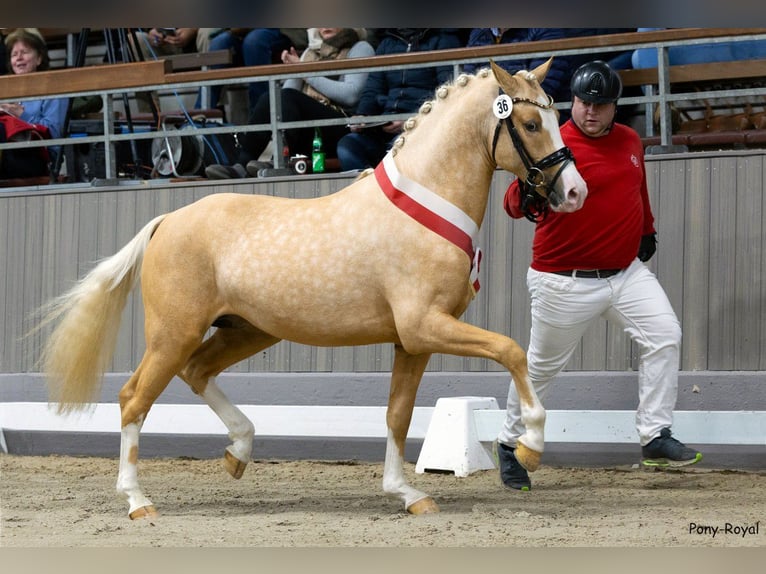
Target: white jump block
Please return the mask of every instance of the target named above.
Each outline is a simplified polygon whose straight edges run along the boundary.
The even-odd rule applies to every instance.
[[[479,441],[474,410],[498,410],[498,403],[494,397],[467,397],[445,397],[437,400],[416,465],[416,473],[423,473],[429,470],[444,471],[452,471],[457,477],[465,477],[478,470],[495,469],[495,464],[490,450]]]

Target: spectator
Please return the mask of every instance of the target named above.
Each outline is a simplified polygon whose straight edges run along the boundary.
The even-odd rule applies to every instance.
[[[480,46],[509,43],[527,42],[600,35],[629,31],[628,29],[609,28],[605,29],[587,28],[476,28],[470,32],[467,46]],[[586,61],[602,58],[593,54],[584,55],[556,56],[542,84],[543,90],[557,102],[567,102],[571,100],[569,85],[573,71]],[[512,74],[522,69],[530,70],[535,68],[546,61],[548,57],[517,60],[507,60],[497,63]],[[468,64],[463,67],[466,72],[474,73],[478,67],[489,64]],[[564,123],[569,117],[569,109],[561,109],[559,122]],[[622,53],[612,53],[603,57],[617,56]]]
[[[368,73],[347,73],[339,76],[320,76],[303,79],[296,78],[285,81],[281,94],[283,121],[304,121],[318,119],[342,118],[353,114]],[[287,64],[312,61],[374,56],[374,50],[364,39],[365,29],[319,28],[320,44],[315,48],[307,48],[299,58],[294,48],[282,52],[282,61]],[[240,137],[241,145],[238,162],[231,166],[214,164],[207,167],[205,173],[210,179],[217,179],[245,177],[247,173],[255,177],[259,170],[273,164],[257,161],[271,139],[271,132],[251,132]],[[291,152],[310,156],[314,130],[310,128],[298,128],[285,131],[285,138]],[[321,126],[321,134],[328,157],[335,157],[335,149],[340,138],[349,132],[345,125]],[[268,92],[260,96],[249,119],[251,124],[263,124],[270,122],[270,100]]]
[[[472,47],[500,44],[560,39],[565,37],[564,29],[558,28],[474,28],[470,33],[467,46]],[[541,86],[546,93],[556,101],[562,101],[562,96],[566,95],[569,71],[569,66],[566,58],[556,56]],[[512,74],[522,69],[531,70],[544,63],[548,57],[530,59],[497,61],[497,63]],[[487,67],[488,63],[483,64],[465,64],[464,71],[474,74],[479,67]]]
[[[139,29],[136,33],[136,37],[144,60],[153,60],[162,55],[174,55],[183,53],[194,52],[196,49],[197,28],[180,28],[151,28],[147,33]]]
[[[299,53],[308,48],[308,38],[306,29],[292,28],[229,28],[210,34],[209,45],[209,51],[222,50],[233,50],[233,66],[249,66],[266,65],[279,62],[282,52],[293,48]],[[249,112],[251,116],[261,95],[268,92],[268,82],[251,82],[248,88]],[[220,105],[221,88],[214,85],[211,89],[210,106],[215,107]]]
[[[31,125],[32,131],[53,138],[62,138],[68,103],[68,98],[48,98],[37,100],[28,100],[18,103],[8,103],[0,104],[0,110],[11,116]],[[20,27],[8,35],[5,40],[5,45],[9,58],[9,64],[13,74],[27,74],[47,70],[49,66],[47,46],[42,36],[38,32]],[[50,172],[48,164],[58,151],[58,147],[47,148],[9,149],[2,153],[2,173],[4,177],[29,177],[46,175]],[[1,134],[0,141],[6,141],[6,133]]]
[[[166,56],[170,56],[185,53],[193,53],[196,49],[197,28],[189,28],[179,27],[177,28],[151,28],[146,32],[142,30],[136,30],[136,38],[143,60],[154,60]],[[157,94],[153,92],[136,92],[136,104],[139,112],[147,113],[152,110],[150,100],[154,99],[154,106],[156,110],[160,110],[159,99]]]
[[[638,375],[638,405],[636,424],[645,466],[674,467],[697,463],[703,456],[672,437],[670,432],[677,392],[681,326],[666,295],[654,274],[643,263],[653,256],[656,248],[654,221],[649,201],[641,140],[634,130],[613,120],[622,88],[619,75],[601,60],[583,64],[573,75],[571,86],[573,97],[572,118],[560,128],[563,141],[572,151],[581,174],[588,186],[588,196],[582,209],[571,214],[531,210],[539,215],[534,235],[532,261],[526,277],[531,297],[531,331],[527,356],[530,381],[542,402],[552,378],[565,366],[589,325],[600,316],[624,329],[641,348]],[[496,445],[501,479],[506,488],[530,490],[530,478],[515,456],[516,439],[524,433],[518,394],[512,382],[508,393],[507,414]],[[529,214],[527,197],[533,194],[516,179],[507,190],[504,205],[510,216],[516,218]]]
[[[453,78],[452,66],[447,65],[410,69],[384,70],[370,73],[365,84],[357,110],[358,116],[406,113],[416,113],[423,102],[433,97],[435,89]],[[357,170],[375,166],[384,156],[393,140],[402,132],[404,121],[398,120],[388,122],[383,125],[372,126],[356,123],[350,128],[352,133],[345,136],[338,142],[337,153],[342,170]],[[457,48],[462,46],[455,29],[407,28],[386,29],[376,51],[378,55]]]

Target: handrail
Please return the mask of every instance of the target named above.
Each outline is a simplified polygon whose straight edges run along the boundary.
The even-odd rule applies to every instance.
[[[11,99],[47,98],[55,96],[59,97],[80,92],[97,92],[105,90],[123,91],[129,88],[137,88],[152,84],[166,84],[166,77],[172,70],[171,62],[166,60],[113,64],[53,70],[28,74],[0,76],[0,93],[4,102]]]
[[[766,41],[766,28],[689,28],[642,32],[635,32],[487,46],[337,60],[257,66],[174,72],[167,61],[112,65],[40,72],[33,75],[0,77],[0,101],[19,100],[49,96],[101,95],[104,101],[105,134],[71,141],[70,137],[51,141],[0,144],[0,150],[13,147],[38,147],[42,145],[61,145],[99,141],[105,144],[107,178],[113,177],[109,144],[116,141],[155,138],[163,131],[118,135],[114,134],[111,96],[131,89],[135,91],[166,90],[218,84],[222,85],[260,81],[267,81],[272,102],[277,102],[281,81],[293,77],[307,77],[356,70],[371,71],[451,64],[457,76],[463,64],[487,62],[491,57],[497,61],[618,51],[650,47],[657,48],[659,65],[657,69],[657,93],[651,88],[643,96],[623,98],[620,103],[629,104],[661,105],[661,145],[668,145],[671,140],[669,115],[671,102],[690,98],[690,94],[670,94],[670,82],[675,81],[667,61],[667,49],[673,46],[756,39]],[[269,124],[198,129],[195,135],[271,130],[276,150],[281,148],[281,130],[293,127],[340,124],[346,120],[319,120],[312,122],[282,122],[278,116],[278,106],[271,106],[272,116]],[[738,95],[766,94],[766,88],[705,93],[710,98]],[[141,82],[135,81],[140,69],[145,71]],[[401,119],[413,114],[401,114],[402,118],[389,115],[385,119]],[[558,102],[557,107],[570,107],[570,102]],[[653,129],[647,117],[647,131]],[[382,117],[376,116],[368,119],[372,122]],[[275,157],[277,168],[281,158]]]
[[[457,60],[463,63],[473,63],[477,61],[486,61],[489,57],[518,56],[526,59],[532,55],[541,55],[552,53],[567,55],[580,53],[585,49],[599,48],[599,51],[620,51],[626,47],[634,48],[640,45],[664,42],[689,44],[704,43],[724,37],[762,34],[766,34],[766,28],[725,28],[715,29],[696,28],[641,32],[635,32],[583,37],[500,44],[480,47],[456,48],[425,52],[419,52],[327,61],[301,62],[289,65],[290,76],[309,74],[313,72],[344,71],[367,68],[384,68],[397,66],[450,63]],[[285,64],[267,65],[167,74],[168,83],[194,82],[238,78],[244,75],[253,77],[284,74]]]

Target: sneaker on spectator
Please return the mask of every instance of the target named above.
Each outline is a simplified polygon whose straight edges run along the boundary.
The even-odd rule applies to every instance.
[[[642,448],[642,462],[645,466],[665,468],[669,467],[673,468],[685,466],[697,463],[702,459],[702,454],[694,449],[690,448],[671,436],[670,428],[663,428],[659,436]]]
[[[247,163],[246,168],[248,174],[254,177],[259,177],[259,171],[263,169],[268,169],[273,168],[273,163],[270,161],[264,161],[252,160]]]
[[[205,173],[208,179],[229,179],[244,178],[248,176],[246,169],[241,164],[237,163],[230,166],[218,164],[211,164],[205,168]]]
[[[493,451],[496,463],[499,469],[500,477],[502,483],[506,488],[515,490],[528,491],[531,489],[531,482],[526,469],[518,462],[515,456],[513,448],[497,441],[493,442]]]

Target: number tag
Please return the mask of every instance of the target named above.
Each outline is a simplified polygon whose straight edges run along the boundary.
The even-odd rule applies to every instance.
[[[493,110],[496,117],[500,119],[506,119],[511,115],[513,106],[512,98],[506,94],[501,94],[493,101]]]

